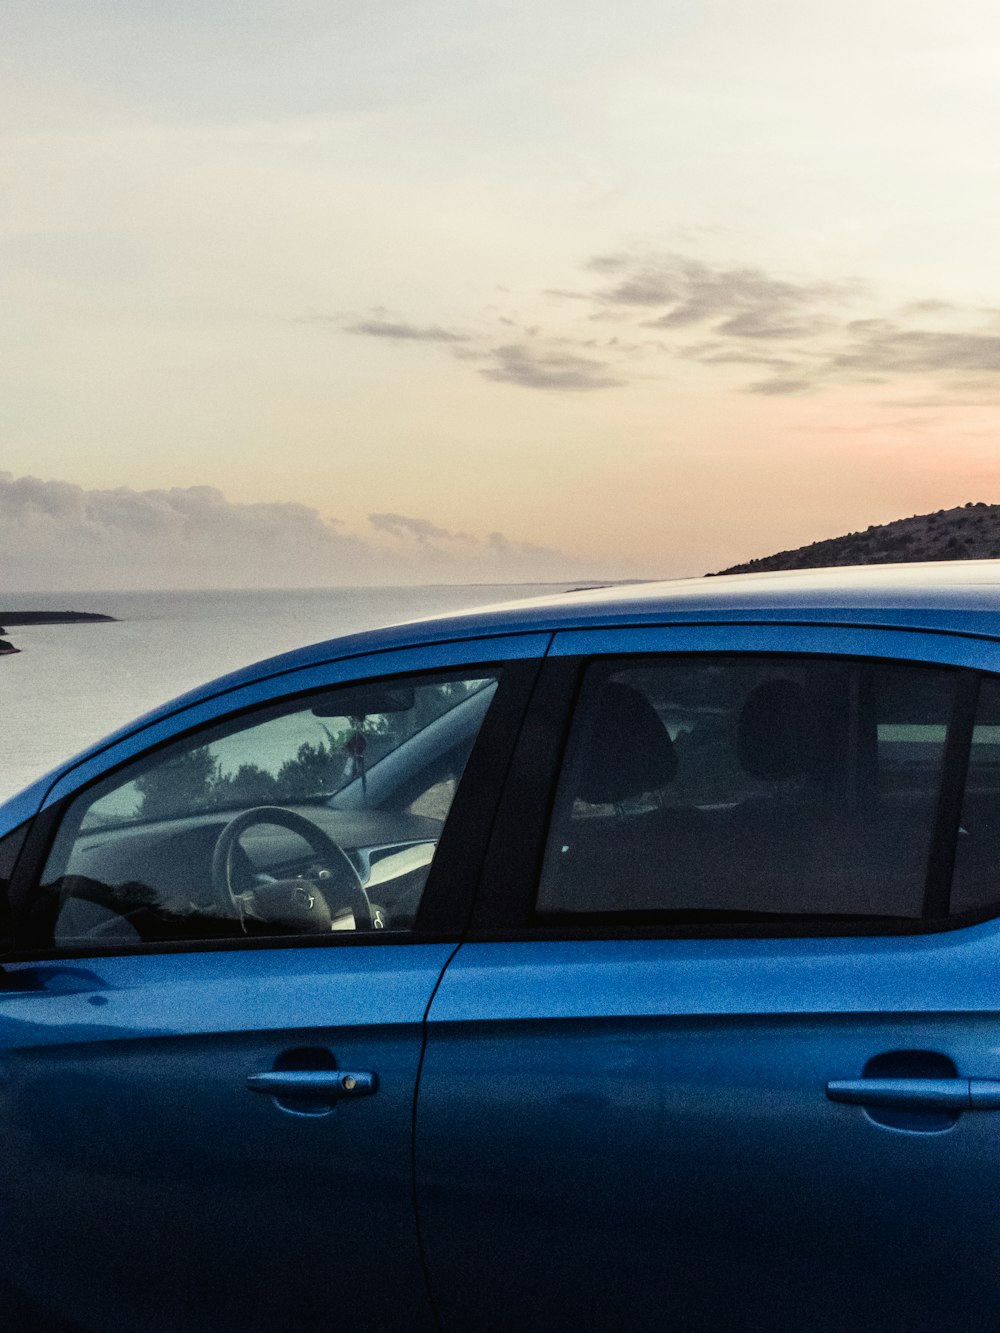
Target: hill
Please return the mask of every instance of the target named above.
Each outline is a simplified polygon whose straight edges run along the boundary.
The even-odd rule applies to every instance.
[[[882,525],[873,525],[864,530],[756,559],[716,572],[722,574],[869,564],[943,560],[1000,558],[1000,505],[970,502],[964,506],[898,520]]]

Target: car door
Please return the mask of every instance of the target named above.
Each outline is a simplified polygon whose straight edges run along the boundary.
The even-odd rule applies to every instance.
[[[512,770],[472,931],[447,968],[431,1007],[418,1102],[416,1152],[418,1206],[432,1292],[445,1330],[752,1329],[995,1330],[1000,1299],[1000,922],[1000,686],[996,645],[951,637],[804,626],[685,627],[558,634]]]
[[[464,924],[505,763],[547,637],[529,635],[390,652],[311,668],[233,691],[150,727],[57,781],[17,863],[11,893],[17,948],[5,963],[0,1003],[0,1195],[3,1264],[0,1291],[5,1327],[156,1330],[399,1329],[433,1328],[418,1248],[412,1200],[412,1112],[426,1008]],[[220,862],[220,832],[236,826]]]

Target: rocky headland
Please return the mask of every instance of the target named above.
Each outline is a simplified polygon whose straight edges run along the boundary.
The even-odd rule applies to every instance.
[[[1000,506],[970,501],[963,506],[909,517],[881,525],[871,525],[866,529],[755,559],[715,572],[721,574],[745,573],[884,563],[1000,558]]]
[[[0,611],[0,636],[6,635],[7,629],[2,626],[33,626],[59,624],[116,622],[116,617],[99,613],[71,611]],[[15,653],[21,651],[4,638],[0,637],[0,656]]]

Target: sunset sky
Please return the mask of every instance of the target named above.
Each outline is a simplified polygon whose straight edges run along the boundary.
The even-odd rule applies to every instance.
[[[649,577],[696,573],[902,516],[1000,495],[1000,10],[992,0],[767,0],[495,0],[382,0],[350,5],[333,0],[5,0],[0,60],[0,589]]]

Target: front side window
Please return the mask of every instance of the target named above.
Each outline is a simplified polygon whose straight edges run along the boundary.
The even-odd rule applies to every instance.
[[[145,755],[77,796],[65,814],[22,933],[35,946],[134,943],[252,936],[411,929],[459,780],[497,686],[498,673],[480,671],[340,686],[256,710]]]
[[[585,678],[561,777],[538,897],[539,914],[556,917],[577,913],[665,913],[691,921],[792,916],[920,917],[957,675],[949,670],[830,659],[735,656],[667,657],[591,666]]]

